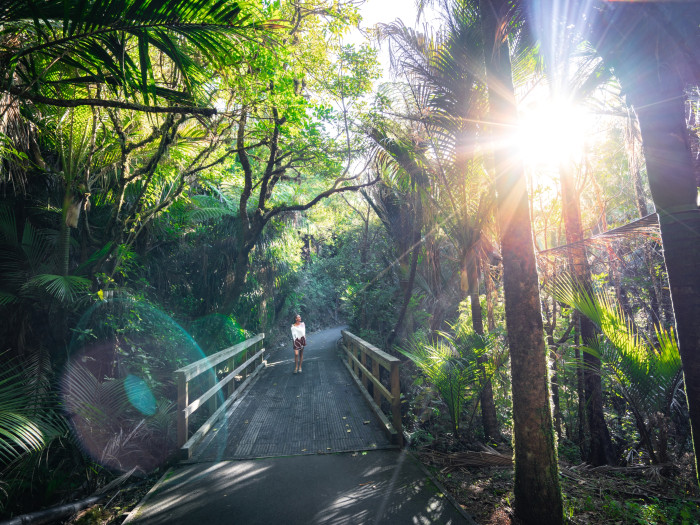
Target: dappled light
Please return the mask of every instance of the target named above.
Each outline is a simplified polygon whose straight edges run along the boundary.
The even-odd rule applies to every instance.
[[[115,525],[472,523],[515,525],[700,523],[698,450],[700,423],[700,1],[449,0],[80,0],[12,0],[0,12],[0,521]]]

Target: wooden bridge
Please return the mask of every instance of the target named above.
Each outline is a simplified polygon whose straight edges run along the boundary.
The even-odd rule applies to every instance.
[[[327,331],[314,336],[310,334],[302,374],[292,374],[291,349],[285,347],[266,363],[263,333],[176,371],[178,387],[178,439],[183,459],[207,460],[252,458],[342,452],[396,447],[402,444],[399,377],[399,360],[346,331],[342,332],[342,344],[336,346],[337,332]],[[189,433],[193,414],[205,406],[211,415],[191,437]],[[198,383],[209,387],[195,399],[190,401],[190,384]],[[342,349],[344,359],[340,359],[338,353]]]
[[[419,463],[401,447],[400,402],[398,360],[345,331],[341,333],[337,328],[308,335],[302,374],[293,374],[293,356],[290,344],[268,352],[262,334],[177,371],[179,390],[179,438],[184,461],[168,471],[123,523],[151,525],[200,525],[204,523],[230,523],[255,524],[284,523],[288,525],[384,523],[474,523],[462,509],[457,507],[433,484]]]

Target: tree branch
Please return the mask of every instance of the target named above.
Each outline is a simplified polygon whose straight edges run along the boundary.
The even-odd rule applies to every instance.
[[[273,217],[282,213],[293,211],[303,211],[312,207],[321,200],[337,193],[348,191],[356,191],[360,189],[374,185],[382,179],[379,175],[378,177],[366,183],[353,186],[333,187],[321,193],[306,204],[287,206],[279,206],[267,212],[263,217],[264,222],[268,222]]]
[[[107,100],[92,98],[81,98],[68,100],[62,99],[57,99],[35,94],[30,94],[23,90],[17,87],[10,87],[9,92],[13,95],[21,99],[37,103],[69,108],[84,106],[115,108],[131,110],[149,113],[184,114],[194,114],[206,116],[212,116],[218,113],[216,108],[186,107],[184,106],[150,106],[124,101]]]

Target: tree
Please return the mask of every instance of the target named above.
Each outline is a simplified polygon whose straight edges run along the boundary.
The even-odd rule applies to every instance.
[[[165,0],[142,2],[114,0],[97,0],[67,3],[61,0],[45,0],[41,2],[11,2],[5,5],[0,16],[3,57],[0,67],[0,90],[20,100],[62,107],[94,106],[137,110],[158,113],[194,113],[209,115],[216,113],[207,97],[206,88],[209,68],[220,69],[241,61],[246,50],[244,42],[265,36],[269,29],[280,28],[278,24],[260,21],[260,16],[247,5],[243,7],[236,2]],[[167,67],[155,69],[153,59],[157,56]]]
[[[233,250],[231,267],[227,272],[222,310],[229,313],[242,292],[249,265],[249,257],[268,221],[284,214],[308,210],[323,199],[344,191],[355,191],[376,183],[377,179],[366,181],[361,178],[362,173],[350,173],[352,164],[360,155],[360,145],[352,143],[350,125],[354,117],[348,114],[348,99],[357,99],[368,90],[376,73],[374,66],[376,58],[371,50],[337,47],[337,35],[356,14],[352,6],[345,6],[338,14],[320,1],[317,5],[288,5],[286,14],[291,28],[282,40],[282,47],[272,50],[255,42],[250,44],[250,58],[240,74],[227,76],[221,88],[229,104],[227,111],[236,123],[231,139],[237,162],[230,169],[241,188],[238,200],[236,223],[237,246]],[[325,126],[340,128],[337,137],[330,137]],[[332,101],[341,105],[340,116],[331,108]],[[334,56],[340,59],[337,66],[332,63]],[[329,83],[327,77],[336,79]]]
[[[599,3],[591,23],[591,39],[595,47],[620,80],[624,93],[638,115],[650,188],[659,219],[665,261],[675,316],[679,350],[682,362],[696,458],[696,474],[698,470],[697,441],[700,435],[700,325],[697,321],[700,317],[700,216],[697,203],[698,189],[685,119],[684,90],[686,83],[697,84],[700,59],[698,53],[700,8],[694,3],[623,5]]]
[[[515,481],[514,488],[516,517],[529,524],[559,524],[563,522],[563,505],[558,476],[558,468],[550,405],[546,356],[537,271],[523,166],[521,161],[509,153],[508,131],[517,125],[517,113],[506,29],[511,22],[508,2],[500,0],[481,0],[480,13],[483,34],[492,138],[503,263],[506,316],[510,353],[513,396],[515,464]]]
[[[476,11],[469,2],[455,1],[442,3],[444,28],[432,35],[418,33],[397,22],[383,28],[382,35],[391,39],[393,63],[395,69],[406,77],[415,107],[415,115],[409,116],[421,130],[422,141],[427,143],[425,155],[429,161],[425,163],[430,184],[430,206],[436,210],[437,221],[453,243],[459,259],[462,292],[469,295],[472,313],[473,330],[484,336],[483,317],[479,300],[480,269],[493,250],[488,233],[493,214],[494,197],[492,182],[486,179],[476,144],[481,130],[476,123],[485,111],[481,34]],[[484,387],[481,393],[482,420],[486,437],[500,438],[491,382],[485,376],[481,362]]]
[[[544,69],[549,84],[551,104],[557,104],[559,100],[580,102],[586,99],[596,88],[609,79],[609,74],[598,57],[583,57],[571,75],[571,62],[576,36],[568,26],[551,16],[551,11],[542,14],[543,30],[539,32],[542,43],[541,57],[545,60]],[[580,209],[580,190],[577,186],[575,165],[577,161],[572,151],[562,159],[559,169],[562,215],[566,234],[567,252],[571,271],[577,281],[587,289],[591,289],[591,273],[585,247],[582,243],[584,237]],[[604,418],[601,367],[600,359],[592,353],[583,353],[583,369],[587,423],[590,439],[587,448],[587,461],[594,465],[609,464],[615,462],[611,438]],[[578,323],[583,344],[591,346],[595,338],[595,326],[586,316],[578,316]],[[552,133],[563,133],[563,130],[555,129]]]

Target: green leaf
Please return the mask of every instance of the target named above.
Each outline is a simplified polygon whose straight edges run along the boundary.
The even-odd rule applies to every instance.
[[[37,287],[42,289],[48,294],[62,302],[73,302],[79,294],[85,292],[89,289],[91,283],[89,279],[77,276],[66,276],[46,274],[40,274],[30,279],[25,286],[26,288]]]

